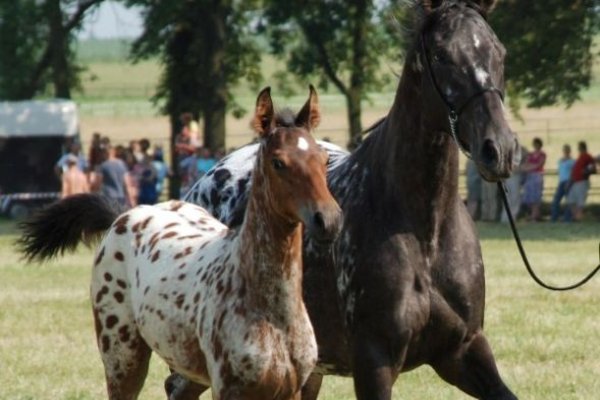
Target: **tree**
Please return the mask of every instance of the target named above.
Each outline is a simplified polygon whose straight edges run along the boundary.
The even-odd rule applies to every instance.
[[[539,107],[562,103],[569,105],[579,99],[581,90],[590,86],[594,56],[593,41],[600,28],[600,5],[597,0],[549,0],[545,1],[513,0],[499,1],[496,9],[490,16],[490,22],[496,33],[507,49],[505,73],[513,110],[519,108],[518,98],[525,98],[529,107]]]
[[[103,1],[101,0],[46,0],[42,2],[33,0],[0,0],[0,73],[0,97],[13,100],[29,99],[45,91],[48,84],[53,85],[55,97],[70,98],[72,89],[77,87],[79,83],[78,76],[82,69],[76,64],[71,45],[75,37],[75,32],[80,28],[86,14]]]
[[[172,143],[180,128],[179,116],[184,112],[192,112],[196,118],[202,117],[204,142],[209,147],[215,149],[225,147],[225,117],[228,109],[240,110],[231,93],[232,87],[243,78],[255,83],[260,80],[259,64],[260,54],[254,41],[250,21],[256,3],[252,1],[214,0],[198,0],[163,2],[148,0],[128,0],[126,4],[144,7],[144,33],[133,43],[132,54],[135,60],[159,56],[164,66],[162,77],[154,101],[164,101],[163,113],[170,115]],[[170,194],[173,198],[179,195],[179,182],[173,179]],[[172,153],[173,171],[178,172],[176,158]]]
[[[361,102],[365,97],[367,92],[380,89],[390,77],[380,71],[381,60],[399,53],[399,46],[393,44],[396,39],[393,33],[386,28],[386,14],[393,2],[360,0],[350,2],[343,0],[333,0],[329,1],[311,0],[304,1],[270,0],[267,4],[263,28],[269,35],[274,53],[286,58],[289,71],[305,79],[320,73],[323,78],[318,85],[325,89],[330,82],[343,94],[346,99],[351,146],[357,144],[360,140],[362,133],[361,113],[362,109]]]

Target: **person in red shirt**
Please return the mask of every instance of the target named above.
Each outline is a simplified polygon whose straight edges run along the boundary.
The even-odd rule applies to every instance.
[[[583,211],[590,185],[589,178],[590,175],[596,173],[596,169],[595,162],[591,155],[587,152],[587,144],[582,140],[578,145],[579,155],[573,167],[571,174],[571,184],[568,195],[568,202],[571,206],[573,215],[575,220],[580,221],[583,216]]]

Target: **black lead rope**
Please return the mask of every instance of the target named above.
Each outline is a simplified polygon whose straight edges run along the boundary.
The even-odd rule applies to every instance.
[[[502,180],[497,183],[502,196],[502,199],[517,246],[525,266],[532,279],[540,286],[546,289],[554,291],[569,291],[580,287],[587,283],[600,269],[600,264],[593,269],[588,275],[578,282],[574,284],[566,286],[555,286],[547,284],[539,278],[531,266],[528,259],[520,238],[508,202],[507,193],[507,189]],[[600,243],[599,245],[599,259],[600,257]]]

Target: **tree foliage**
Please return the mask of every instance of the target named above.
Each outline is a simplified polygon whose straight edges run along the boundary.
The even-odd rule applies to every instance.
[[[20,1],[8,0],[0,0],[0,99],[17,100],[23,99],[23,88],[28,86],[30,77],[35,70],[35,66],[43,51],[43,41],[48,29],[41,29],[39,25],[31,22],[41,20],[41,13],[34,0],[24,0]]]
[[[0,0],[0,63],[0,98],[13,100],[28,99],[45,92],[50,84],[53,88],[54,97],[70,98],[72,89],[79,86],[79,73],[83,70],[76,62],[74,53],[71,46],[86,14],[103,1],[101,0]]]
[[[590,86],[594,56],[593,41],[600,28],[600,3],[596,0],[548,0],[544,1],[514,0],[504,0],[499,2],[497,7],[490,17],[492,26],[507,49],[505,68],[508,89],[512,99],[525,98],[529,107],[539,107],[561,103],[569,105],[578,100],[581,90]],[[513,103],[518,109],[518,103]]]
[[[268,33],[274,53],[286,59],[289,72],[307,80],[315,76],[320,76],[319,86],[326,89],[331,83],[345,96],[348,109],[348,117],[352,144],[359,140],[362,132],[361,115],[361,101],[365,99],[367,91],[378,91],[390,78],[388,74],[381,73],[380,62],[386,58],[399,53],[399,46],[394,43],[397,39],[390,30],[386,29],[388,9],[395,2],[360,0],[355,1],[333,0],[328,1],[312,0],[302,1],[268,0],[262,30]]]
[[[163,73],[154,100],[164,102],[163,111],[172,117],[173,123],[181,112],[191,112],[197,117],[203,118],[205,142],[213,148],[224,146],[224,119],[226,110],[230,110],[239,116],[243,111],[232,95],[232,88],[244,78],[256,84],[261,78],[260,69],[260,52],[255,42],[250,20],[258,5],[255,1],[213,0],[197,0],[165,2],[158,2],[151,0],[127,0],[128,5],[142,6],[144,10],[144,32],[134,43],[131,54],[135,60],[158,56],[163,64]],[[214,114],[223,121],[216,123]],[[175,131],[180,127],[174,126]]]

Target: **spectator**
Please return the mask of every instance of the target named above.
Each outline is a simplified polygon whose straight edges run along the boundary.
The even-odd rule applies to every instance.
[[[175,161],[177,176],[180,183],[180,197],[182,197],[190,184],[190,168],[182,168],[181,165],[187,163],[186,159],[194,156],[195,150],[200,144],[198,137],[198,125],[196,121],[194,121],[191,113],[183,113],[180,117],[182,128],[179,134],[175,137],[174,146]]]
[[[467,201],[467,209],[473,221],[477,219],[480,204],[482,195],[482,179],[479,173],[476,165],[474,161],[468,158],[466,166]]]
[[[124,161],[116,156],[118,149],[109,145],[103,150],[104,161],[97,167],[96,178],[93,185],[93,189],[116,202],[122,208],[133,205],[135,202],[126,182],[128,173],[127,167]]]
[[[198,137],[198,125],[196,121],[194,121],[191,113],[183,113],[180,118],[182,125],[182,129],[175,139],[175,151],[176,152],[178,164],[186,158],[194,154],[196,147],[201,146]]]
[[[139,143],[140,149],[142,153],[144,158],[149,157],[149,152],[151,145],[150,141],[148,139],[144,138],[139,141]]]
[[[181,181],[181,197],[184,197],[188,190],[192,187],[195,182],[205,174],[216,164],[216,160],[212,157],[209,149],[205,147],[200,146],[196,148],[195,154],[184,159],[179,165]]]
[[[140,165],[140,170],[139,175],[137,178],[139,185],[139,189],[137,201],[137,204],[146,204],[151,205],[156,203],[158,198],[158,193],[156,189],[157,177],[157,173],[153,166],[152,161],[149,157],[146,157]]]
[[[143,161],[144,155],[140,141],[136,140],[131,140],[129,144],[129,151],[133,157],[133,164],[137,163],[141,163]]]
[[[574,219],[579,222],[583,217],[583,211],[590,185],[589,178],[590,175],[596,173],[596,168],[594,160],[591,155],[587,152],[587,142],[581,141],[578,146],[579,155],[573,166],[571,173],[571,185],[567,197]]]
[[[94,171],[98,165],[102,162],[102,147],[103,145],[101,136],[99,132],[94,132],[93,134],[88,156],[89,163],[88,167],[89,171]]]
[[[79,158],[72,154],[68,154],[66,158],[67,170],[62,175],[62,183],[61,198],[82,193],[88,193],[90,189],[87,178],[84,172],[81,171],[78,166]]]
[[[129,206],[134,207],[137,203],[139,192],[139,176],[141,172],[141,169],[130,147],[126,148],[122,146],[117,146],[116,157],[122,160],[125,164],[127,169],[127,173],[125,176],[125,184],[127,187],[128,196],[127,198]],[[131,146],[135,141],[132,141],[129,146]]]
[[[196,176],[194,180],[196,180],[200,178],[204,175],[215,165],[217,161],[212,155],[210,150],[206,147],[199,147],[197,150],[196,173]]]
[[[530,221],[541,221],[540,209],[543,191],[543,180],[544,166],[546,159],[546,154],[542,151],[543,143],[540,138],[534,138],[532,144],[534,149],[527,156],[525,164],[522,168],[527,174],[524,187],[523,203],[527,205],[530,209]]]
[[[482,179],[481,217],[482,221],[491,221],[489,222],[497,221],[498,217],[499,206],[497,184],[494,182],[489,182]]]
[[[511,213],[515,219],[517,218],[521,209],[522,191],[523,183],[526,175],[521,169],[527,158],[528,151],[525,147],[521,147],[520,152],[520,157],[513,159],[513,171],[510,177],[505,180],[505,184],[507,191],[507,198]],[[503,206],[500,221],[507,224],[509,221],[508,215],[506,210]]]
[[[553,198],[551,209],[551,221],[555,222],[559,219],[560,209],[560,204],[562,199],[567,196],[568,191],[570,184],[571,174],[575,161],[571,156],[571,148],[567,143],[563,147],[563,156],[558,163],[558,178],[559,180],[557,188]],[[571,219],[570,212],[570,207],[567,207],[565,211],[565,219],[569,220]]]
[[[170,171],[164,160],[163,152],[162,148],[157,146],[154,150],[152,163],[157,174],[156,186],[157,196],[159,197],[163,190],[164,186],[164,181],[166,177],[170,176]]]
[[[68,169],[67,162],[67,158],[71,155],[75,156],[78,159],[76,164],[80,171],[85,172],[87,168],[87,163],[85,158],[81,152],[81,145],[77,142],[71,142],[70,144],[68,153],[64,154],[57,162],[55,166],[55,171],[58,176],[60,176]]]

